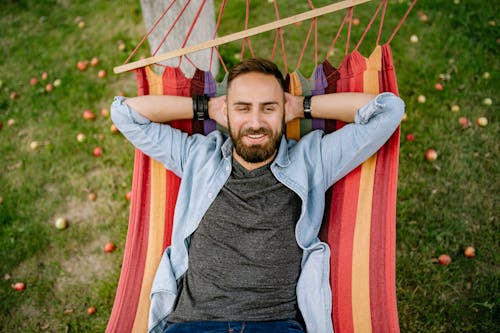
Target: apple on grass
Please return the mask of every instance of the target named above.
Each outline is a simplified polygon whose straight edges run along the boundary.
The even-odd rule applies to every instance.
[[[93,155],[96,157],[98,157],[102,156],[103,151],[101,147],[95,147],[93,151]]]
[[[94,113],[90,110],[87,109],[83,111],[83,118],[86,120],[94,120],[96,117]]]
[[[479,126],[484,127],[488,125],[488,119],[485,117],[479,117],[476,121],[476,122]]]
[[[21,282],[17,282],[13,284],[12,283],[12,288],[17,291],[22,291],[26,289],[26,287],[25,283]]]
[[[105,244],[104,248],[104,252],[109,253],[113,252],[116,248],[115,244],[111,242],[109,242]]]
[[[438,258],[439,265],[440,264],[446,266],[448,266],[451,262],[452,260],[450,256],[446,254],[441,254]]]
[[[471,246],[469,246],[465,248],[464,253],[465,257],[470,258],[476,257],[475,256],[475,248]]]
[[[437,159],[438,155],[435,149],[430,148],[425,152],[425,156],[426,160],[431,161],[435,161]]]
[[[97,57],[93,57],[90,62],[90,65],[93,67],[97,66],[99,63],[99,59]]]
[[[88,65],[87,61],[84,61],[82,60],[77,62],[77,69],[81,71],[85,71],[87,69]]]
[[[93,306],[91,306],[87,308],[87,311],[88,315],[92,315],[96,313],[96,308]]]
[[[66,229],[68,225],[68,220],[63,217],[57,217],[55,221],[55,227],[60,230]]]
[[[128,191],[130,192],[127,192],[125,196],[126,200],[130,201],[132,196],[132,191]]]
[[[406,138],[407,141],[411,142],[415,140],[415,135],[412,133],[408,133],[405,138]]]

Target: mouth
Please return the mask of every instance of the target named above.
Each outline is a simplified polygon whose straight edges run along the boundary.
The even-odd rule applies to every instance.
[[[248,134],[243,137],[246,139],[247,143],[252,144],[254,145],[263,143],[267,138],[267,135],[263,133],[260,133],[256,134]]]

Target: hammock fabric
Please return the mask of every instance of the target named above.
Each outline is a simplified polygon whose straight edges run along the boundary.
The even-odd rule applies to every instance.
[[[320,238],[328,243],[331,249],[331,280],[334,329],[336,333],[376,333],[399,332],[395,284],[395,248],[396,200],[400,133],[399,128],[378,152],[334,185],[327,193],[327,203]],[[129,225],[122,269],[113,307],[106,332],[147,332],[151,285],[163,252],[169,246],[175,204],[180,183],[180,179],[157,162],[136,149],[135,154]],[[286,75],[290,93],[304,95],[340,92],[364,92],[377,94],[388,91],[398,94],[396,78],[389,43],[394,33],[387,44],[377,45],[369,56],[365,57],[358,52],[359,43],[351,53],[346,54],[338,69],[333,67],[327,59],[317,66],[311,79],[305,79],[298,70]],[[210,72],[197,71],[192,79],[186,78],[179,68],[165,67],[163,74],[156,74],[149,66],[135,70],[139,95],[160,94],[184,96],[203,93],[213,97],[224,90],[223,84],[217,84]],[[315,128],[330,132],[343,127],[342,123],[329,120],[314,119],[295,121],[287,124],[287,136],[296,140]],[[212,121],[180,120],[169,124],[188,133],[208,133],[216,129],[217,125]],[[353,14],[350,8],[340,29],[348,19],[349,25]],[[385,11],[386,1],[382,1],[374,16],[383,5]],[[400,27],[411,7],[396,29]],[[372,19],[365,32],[371,27]]]

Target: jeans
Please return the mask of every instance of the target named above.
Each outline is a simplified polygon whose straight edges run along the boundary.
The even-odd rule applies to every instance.
[[[259,321],[237,322],[232,322],[202,321],[192,322],[170,323],[164,331],[164,333],[304,333],[304,331],[299,323],[294,320],[279,320],[277,321]]]

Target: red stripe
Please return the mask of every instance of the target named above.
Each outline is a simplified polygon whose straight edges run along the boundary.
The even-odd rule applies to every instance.
[[[150,181],[150,159],[140,151],[135,150],[134,171],[132,185],[132,194],[129,219],[129,223],[121,272],[113,307],[107,327],[105,332],[131,332],[139,300],[145,265],[145,259],[147,253],[150,197],[149,193]],[[138,87],[138,94],[143,95],[149,93],[149,89],[144,67],[136,71],[136,76]]]
[[[354,224],[356,216],[361,168],[359,167],[334,185],[332,196],[330,220],[333,228],[329,233],[328,242],[332,246],[331,269],[331,276],[332,294],[334,306],[332,316],[336,333],[346,333],[353,332],[352,301],[352,259],[354,228]]]

